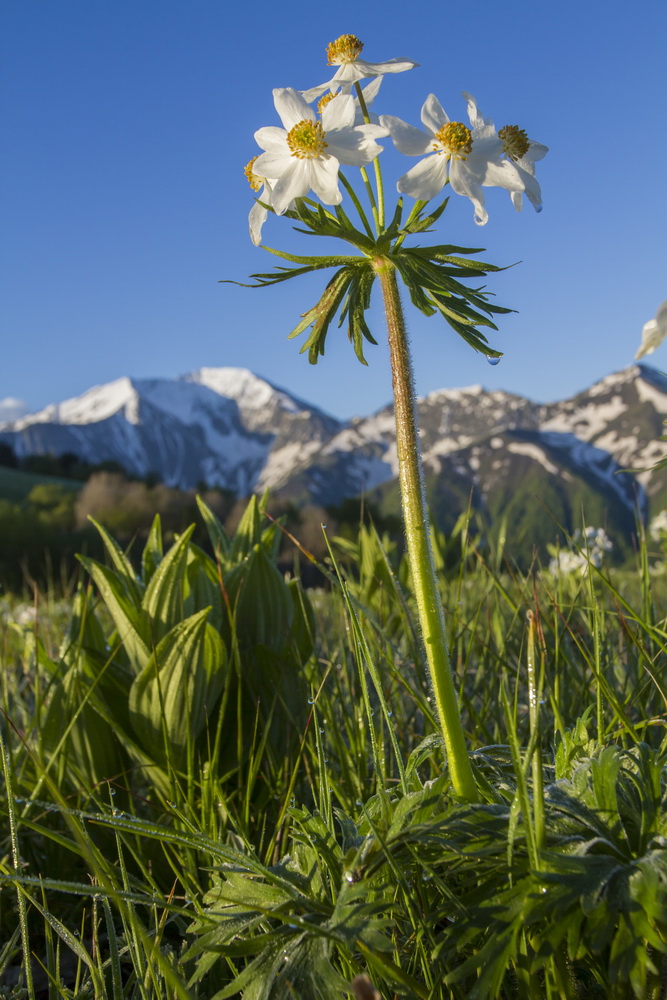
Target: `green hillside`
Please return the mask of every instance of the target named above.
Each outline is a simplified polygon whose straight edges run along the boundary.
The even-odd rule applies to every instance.
[[[24,500],[35,486],[44,484],[57,485],[72,491],[79,491],[83,485],[81,481],[51,476],[38,473],[26,472],[0,465],[0,499],[16,502]]]

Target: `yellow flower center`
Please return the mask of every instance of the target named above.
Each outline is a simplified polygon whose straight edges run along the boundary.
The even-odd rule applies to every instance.
[[[461,122],[448,122],[435,133],[433,147],[438,152],[444,152],[453,157],[465,159],[472,149],[472,135],[470,129]]]
[[[327,59],[329,65],[338,65],[353,62],[359,57],[363,48],[363,43],[355,36],[351,34],[346,34],[341,36],[327,46]]]
[[[250,160],[244,169],[245,176],[253,191],[259,190],[264,182],[264,179],[255,174],[253,170],[253,166],[260,154],[259,154]]]
[[[326,149],[325,134],[321,123],[308,120],[302,120],[293,127],[289,132],[286,140],[292,156],[302,159],[310,159],[318,157]]]
[[[336,96],[333,92],[329,92],[321,97],[317,105],[317,111],[321,114],[323,110],[330,102]]]
[[[529,149],[530,143],[525,130],[519,128],[518,125],[507,125],[499,130],[498,135],[503,144],[503,148],[510,158],[516,161],[522,158]]]

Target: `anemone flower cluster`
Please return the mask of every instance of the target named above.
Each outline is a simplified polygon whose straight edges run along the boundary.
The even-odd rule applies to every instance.
[[[259,129],[254,135],[261,152],[246,166],[246,176],[258,196],[249,218],[251,241],[260,245],[262,230],[269,211],[281,216],[299,199],[313,193],[325,206],[338,206],[342,201],[340,168],[345,165],[364,169],[373,162],[380,187],[381,183],[377,159],[383,147],[376,140],[389,137],[400,154],[420,160],[398,179],[397,191],[425,203],[440,193],[447,184],[458,194],[472,201],[475,224],[484,225],[488,220],[483,188],[496,186],[507,190],[516,209],[521,210],[524,193],[537,212],[542,208],[541,190],[535,176],[535,163],[546,155],[547,147],[529,138],[525,130],[516,124],[496,128],[492,120],[482,116],[472,95],[463,92],[470,124],[450,119],[435,95],[430,93],[421,108],[421,130],[390,114],[370,115],[368,108],[377,95],[383,76],[413,69],[419,64],[402,58],[372,63],[360,58],[364,43],[348,33],[327,46],[328,64],[338,67],[329,81],[304,91],[284,87],[273,91],[274,104],[283,127],[269,126]],[[363,89],[359,84],[362,80],[370,80]]]

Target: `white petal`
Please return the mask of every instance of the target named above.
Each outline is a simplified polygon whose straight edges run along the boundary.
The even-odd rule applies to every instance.
[[[348,165],[364,166],[372,161],[382,151],[382,147],[374,141],[372,137],[365,137],[362,132],[363,126],[358,128],[341,130],[327,134],[328,145],[327,152],[338,159],[342,163]],[[375,126],[367,126],[368,129]]]
[[[376,75],[374,74],[366,74],[363,69],[359,60],[353,62],[340,65],[332,79],[333,89],[337,86],[341,86],[341,88],[345,93],[350,90],[351,85],[361,80],[367,75]]]
[[[644,325],[642,333],[642,342],[635,356],[636,361],[646,355],[651,353],[660,345],[667,335],[667,300],[659,308],[655,318],[650,320]]]
[[[301,121],[306,120],[314,121],[316,117],[315,113],[300,93],[292,88],[279,88],[273,90],[274,104],[286,130],[288,131]]]
[[[308,171],[306,167],[307,161],[292,157],[288,167],[277,180],[272,189],[272,205],[276,214],[281,215],[287,210],[291,201],[297,198],[305,196],[310,189]]]
[[[466,101],[469,119],[473,128],[481,128],[490,123],[485,121],[480,113],[475,99],[472,95],[463,90],[462,95]]]
[[[450,183],[454,191],[458,194],[468,198],[473,204],[475,210],[474,220],[477,225],[484,225],[488,220],[488,213],[485,208],[485,199],[480,180],[476,175],[466,168],[466,161],[456,160],[451,161],[449,175]]]
[[[338,205],[342,200],[342,196],[338,187],[338,172],[339,164],[335,156],[323,156],[307,161],[310,169],[310,187],[326,205]]]
[[[655,318],[647,322],[643,327],[641,344],[635,355],[635,360],[639,360],[642,357],[653,352],[660,344],[664,338],[664,332],[662,336]]]
[[[355,125],[354,131],[366,139],[374,139],[387,137],[389,133],[388,129],[379,123],[363,123],[359,125]]]
[[[321,85],[302,91],[301,94],[305,101],[309,103],[317,99],[327,91],[336,89],[336,84],[333,77],[331,80]]]
[[[358,59],[352,64],[362,71],[362,75],[367,77],[381,75],[389,73],[397,73],[409,70],[420,65],[410,60],[396,58],[380,63],[369,63],[364,60]]]
[[[355,101],[351,94],[340,94],[333,98],[324,108],[322,114],[322,123],[325,133],[335,129],[339,129],[352,126],[355,118]]]
[[[249,229],[252,242],[256,246],[261,245],[261,234],[263,225],[268,216],[268,210],[256,201],[249,214]],[[260,198],[262,198],[263,192]]]
[[[543,158],[548,153],[549,148],[544,145],[531,140],[528,151],[523,155],[522,160],[533,163]]]
[[[254,137],[258,145],[265,150],[277,150],[281,148],[286,149],[286,142],[287,132],[283,129],[276,126],[269,126],[261,128],[255,132]]]
[[[382,82],[382,76],[378,76],[370,80],[370,81],[366,86],[362,88],[362,93],[367,107],[370,107],[379,92]]]
[[[421,119],[426,129],[435,134],[440,128],[450,120],[445,112],[436,96],[431,93],[428,96],[422,108],[421,115]]]
[[[432,146],[432,136],[406,123],[397,117],[389,115],[381,115],[379,120],[381,125],[387,129],[397,149],[402,153],[409,156],[424,155]]]
[[[522,173],[517,169],[512,160],[487,160],[481,173],[481,183],[485,186],[501,187],[509,191],[523,192],[526,188]]]
[[[409,171],[399,179],[397,186],[399,192],[407,194],[417,200],[428,201],[442,190],[447,180],[447,157],[440,154],[434,154],[421,160]]]
[[[257,177],[266,178],[280,178],[289,168],[292,164],[294,160],[285,144],[281,149],[271,150],[261,154],[257,159],[253,165],[253,171]]]
[[[539,184],[533,175],[532,172],[521,168],[521,164],[516,164],[525,186],[525,194],[537,212],[542,211],[542,202],[541,189]]]

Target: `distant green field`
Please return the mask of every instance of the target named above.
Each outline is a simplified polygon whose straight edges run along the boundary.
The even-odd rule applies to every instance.
[[[25,499],[34,487],[42,483],[57,484],[74,491],[79,491],[84,483],[78,481],[35,473],[29,473],[6,467],[0,465],[0,498],[16,502]]]

